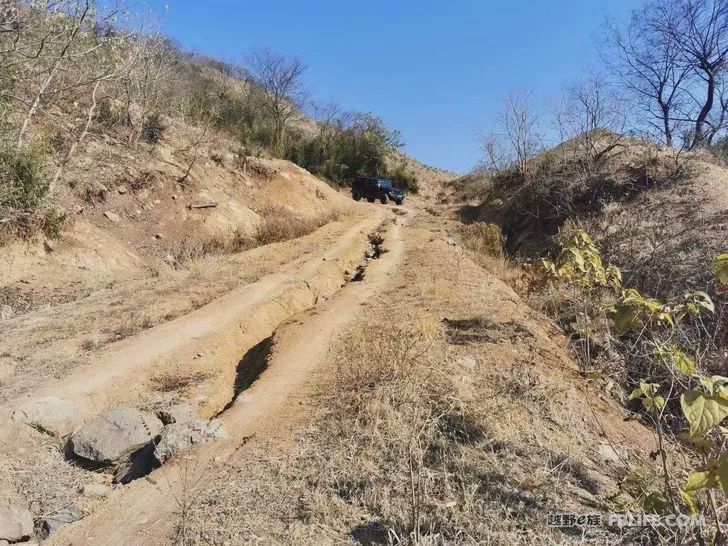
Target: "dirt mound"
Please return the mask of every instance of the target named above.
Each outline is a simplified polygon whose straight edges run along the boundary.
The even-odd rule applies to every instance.
[[[526,179],[512,171],[493,176],[469,175],[448,184],[443,198],[460,203],[460,216],[465,222],[482,221],[499,224],[508,239],[507,248],[511,253],[527,257],[535,257],[553,249],[552,237],[568,218],[582,223],[610,262],[621,267],[626,274],[626,284],[647,289],[651,294],[667,298],[687,288],[705,289],[712,279],[711,265],[714,255],[725,251],[725,240],[728,227],[728,169],[719,164],[706,153],[679,153],[647,142],[620,140],[615,147],[597,160],[590,161],[574,152],[573,144],[566,143],[534,159],[530,177]]]

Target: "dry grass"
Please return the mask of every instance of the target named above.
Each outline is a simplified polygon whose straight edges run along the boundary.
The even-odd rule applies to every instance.
[[[249,541],[256,536],[263,542],[335,544],[348,543],[375,544],[543,544],[545,540],[563,541],[564,536],[545,526],[545,514],[568,505],[567,494],[592,495],[600,488],[576,454],[549,449],[515,435],[522,426],[524,407],[534,414],[549,415],[553,392],[525,363],[494,380],[473,359],[453,358],[443,326],[429,315],[410,315],[390,321],[361,321],[344,336],[336,350],[334,382],[318,395],[319,410],[313,423],[298,435],[292,454],[281,454],[275,446],[259,445],[241,466],[232,465],[222,477],[215,478],[185,513],[184,544],[223,544]]]
[[[256,231],[252,235],[242,230],[238,230],[229,235],[224,234],[189,237],[168,247],[166,251],[166,261],[175,268],[185,267],[192,263],[210,256],[216,256],[241,252],[264,245],[296,239],[312,233],[321,227],[329,223],[340,219],[342,215],[341,211],[335,210],[324,213],[314,218],[301,216],[283,207],[272,207],[261,212],[262,220]]]
[[[342,214],[338,211],[333,211],[314,218],[303,217],[283,207],[273,207],[262,212],[263,220],[257,231],[255,238],[257,245],[264,245],[298,238],[309,234],[328,223],[339,219]]]
[[[203,372],[198,372],[191,374],[186,374],[180,371],[175,372],[156,376],[151,379],[153,387],[156,391],[166,393],[182,391],[186,390],[191,387],[202,383],[212,376]]]
[[[496,258],[504,258],[504,251],[505,239],[499,226],[493,224],[481,222],[473,222],[475,223],[463,225],[460,229],[460,232],[463,244],[478,255],[487,255]]]
[[[470,252],[475,262],[489,272],[495,275],[507,284],[516,287],[520,285],[521,271],[509,262],[505,255],[505,238],[499,226],[495,224],[482,222],[475,222],[462,225],[459,230],[460,238],[463,244]]]

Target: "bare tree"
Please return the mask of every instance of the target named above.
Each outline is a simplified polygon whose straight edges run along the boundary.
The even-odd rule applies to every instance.
[[[511,94],[506,98],[503,110],[496,120],[499,131],[485,135],[482,142],[482,147],[486,157],[486,162],[489,168],[498,171],[511,166],[515,166],[524,178],[528,178],[528,162],[542,149],[542,139],[540,135],[539,119],[529,99],[529,94],[524,92],[517,94]]]
[[[284,133],[289,122],[296,114],[303,103],[307,95],[303,79],[306,67],[298,58],[288,58],[274,53],[266,48],[252,53],[248,56],[246,64],[250,83],[258,86],[263,90],[265,97],[265,107],[272,120],[274,126],[273,147],[276,152],[281,153]]]
[[[153,114],[157,114],[165,102],[169,100],[172,82],[174,55],[169,43],[163,38],[155,34],[147,34],[134,41],[128,55],[122,81],[126,122],[129,128],[127,143],[131,146],[135,145],[142,134],[145,125]]]
[[[512,165],[512,156],[506,151],[502,137],[495,134],[485,134],[481,140],[481,148],[484,155],[484,162],[482,166],[486,172],[495,173],[502,172]]]
[[[557,119],[561,132],[565,139],[574,140],[574,152],[581,161],[591,163],[604,157],[621,144],[625,122],[625,116],[613,89],[609,87],[603,77],[595,73],[590,73],[569,90],[560,110],[557,114]]]
[[[679,52],[678,62],[690,68],[696,80],[683,87],[693,107],[687,106],[682,119],[694,123],[689,142],[690,149],[710,142],[715,135],[711,130],[711,116],[723,117],[723,112],[716,112],[722,105],[716,99],[725,73],[728,56],[728,0],[674,0],[670,2],[653,2],[648,8],[647,24],[660,36],[663,42],[670,40],[674,43]]]
[[[639,110],[648,115],[646,122],[652,133],[659,133],[667,146],[674,146],[674,133],[680,128],[680,122],[677,118],[677,111],[683,106],[684,94],[682,87],[687,81],[691,71],[690,66],[680,60],[681,51],[677,42],[671,35],[666,35],[656,32],[651,22],[651,12],[649,7],[633,11],[629,23],[624,31],[612,24],[608,25],[608,49],[605,59],[612,71],[636,100]]]
[[[125,38],[122,34],[109,31],[111,24],[125,13],[121,1],[75,0],[56,0],[52,2],[35,0],[26,2],[9,2],[7,11],[3,11],[0,38],[0,100],[18,102],[26,112],[19,117],[15,145],[18,150],[23,146],[28,132],[36,116],[42,113],[50,116],[48,107],[66,98],[66,103],[75,101],[77,92],[94,89],[96,81],[107,79],[119,63],[113,52],[114,45]]]

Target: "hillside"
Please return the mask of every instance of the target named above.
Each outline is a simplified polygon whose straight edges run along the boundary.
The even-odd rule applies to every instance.
[[[507,173],[499,176],[471,175],[447,183],[441,195],[442,200],[462,203],[459,214],[464,221],[494,222],[502,227],[510,254],[527,258],[539,257],[554,248],[553,237],[568,219],[578,220],[593,237],[607,260],[622,268],[629,282],[658,296],[669,297],[686,288],[704,287],[712,277],[712,257],[724,250],[728,213],[728,166],[706,152],[677,153],[648,142],[621,140],[616,148],[588,171],[580,173],[573,166],[576,144],[568,142],[533,159],[533,179],[527,182]],[[605,140],[602,145],[606,148],[613,142]]]
[[[237,64],[186,52],[169,37],[151,32],[145,14],[115,3],[75,0],[12,2],[0,7],[0,545],[235,546],[245,544],[380,544],[389,546],[595,544],[725,544],[728,482],[728,155],[723,141],[728,103],[702,120],[675,120],[663,103],[665,136],[692,125],[682,138],[689,151],[628,138],[617,127],[601,81],[574,89],[556,116],[565,142],[544,151],[530,98],[511,97],[483,144],[489,168],[460,177],[407,156],[401,133],[375,114],[311,100],[303,59],[254,48]],[[389,178],[407,193],[367,180],[365,199],[353,200],[349,184],[358,177]],[[683,63],[691,90],[701,84]],[[242,13],[230,2],[224,16]],[[632,25],[651,11],[633,13]]]

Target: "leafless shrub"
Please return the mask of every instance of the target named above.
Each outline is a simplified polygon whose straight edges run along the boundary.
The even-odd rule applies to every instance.
[[[297,58],[288,58],[278,55],[267,49],[262,49],[249,54],[246,64],[250,80],[262,90],[265,98],[264,105],[273,121],[274,127],[274,134],[273,149],[280,153],[282,149],[284,133],[290,120],[297,114],[306,97],[306,93],[303,83],[303,78],[306,66]]]

